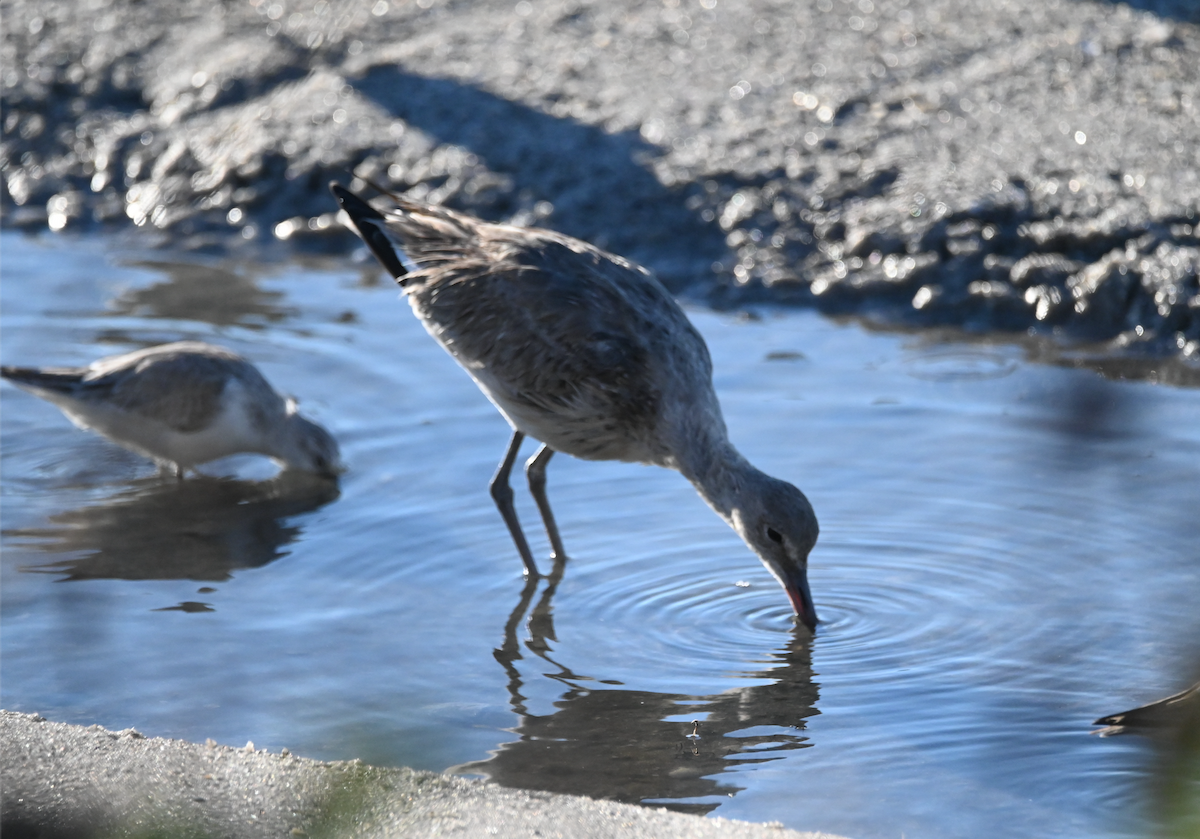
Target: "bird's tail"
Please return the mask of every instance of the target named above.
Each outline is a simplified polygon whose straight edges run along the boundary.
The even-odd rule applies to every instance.
[[[68,393],[76,389],[82,381],[84,372],[78,369],[66,368],[28,368],[8,366],[0,366],[0,376],[22,387],[52,393]]]
[[[385,233],[387,220],[384,215],[356,195],[335,182],[330,182],[330,189],[342,210],[348,215],[356,232],[384,267],[403,285],[405,276],[410,272],[397,248]]]
[[[342,210],[348,215],[355,231],[392,276],[403,286],[410,274],[449,259],[460,258],[474,237],[471,221],[455,212],[444,208],[419,203],[386,192],[396,205],[385,214],[334,181],[329,187]]]

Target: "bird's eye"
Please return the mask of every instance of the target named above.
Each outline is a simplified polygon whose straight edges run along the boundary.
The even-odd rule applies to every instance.
[[[782,543],[783,539],[782,535],[778,532],[772,528],[768,527],[766,533],[769,539],[777,543]]]

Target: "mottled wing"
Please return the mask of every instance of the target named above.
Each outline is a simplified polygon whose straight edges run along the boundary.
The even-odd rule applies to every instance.
[[[545,434],[539,439],[579,457],[627,457],[616,449],[627,443],[651,447],[664,386],[694,377],[706,388],[712,372],[704,343],[665,289],[647,273],[585,244],[546,232],[488,226],[473,253],[442,261],[447,239],[421,253],[424,270],[413,277],[411,289],[424,318],[440,327],[444,343],[470,369],[480,369],[477,378],[488,379],[493,394],[512,407],[544,412],[552,420],[557,436]],[[645,451],[628,455],[642,460]]]

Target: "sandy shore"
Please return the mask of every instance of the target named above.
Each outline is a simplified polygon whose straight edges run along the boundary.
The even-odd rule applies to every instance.
[[[127,836],[222,837],[229,839],[264,839],[268,837],[373,837],[467,836],[596,838],[687,837],[691,839],[839,839],[831,834],[795,832],[778,825],[759,825],[558,794],[512,790],[477,781],[404,769],[373,768],[357,761],[329,763],[253,749],[145,737],[132,729],[119,732],[47,721],[35,715],[0,711],[0,780],[3,788],[0,821],[5,839],[78,839]]]
[[[367,192],[366,180],[495,219],[552,227],[642,262],[674,288],[727,306],[768,299],[866,315],[894,324],[1027,331],[1055,340],[1094,342],[1089,356],[1200,359],[1200,31],[1197,5],[1183,0],[922,0],[744,0],[522,0],[363,0],[275,0],[60,4],[8,0],[2,45],[4,137],[0,145],[0,207],[5,225],[65,231],[141,227],[173,245],[219,251],[275,244],[345,253],[358,245],[338,224],[325,184],[334,177]]]

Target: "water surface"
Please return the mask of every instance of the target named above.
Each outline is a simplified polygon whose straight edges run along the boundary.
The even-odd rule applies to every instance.
[[[2,344],[4,363],[81,364],[101,355],[183,338],[215,341],[243,353],[340,439],[349,468],[337,488],[286,474],[247,456],[211,464],[201,480],[159,480],[151,464],[71,425],[55,408],[7,385],[3,392],[3,707],[155,735],[282,748],[307,756],[460,771],[516,786],[586,794],[863,837],[1111,837],[1141,835],[1148,747],[1138,740],[1089,737],[1091,719],[1177,689],[1197,651],[1200,524],[1200,391],[1129,382],[1028,362],[1019,346],[875,334],[804,311],[761,310],[752,316],[690,311],[713,351],[717,386],[735,444],[757,465],[804,488],[822,521],[809,575],[822,623],[815,637],[793,623],[783,591],[678,474],[650,467],[555,458],[549,488],[571,560],[535,586],[522,583],[520,562],[486,490],[510,431],[473,384],[425,334],[395,290],[366,262],[261,266],[145,255],[97,240],[3,236]],[[531,500],[518,485],[518,506],[539,556],[548,551]]]

